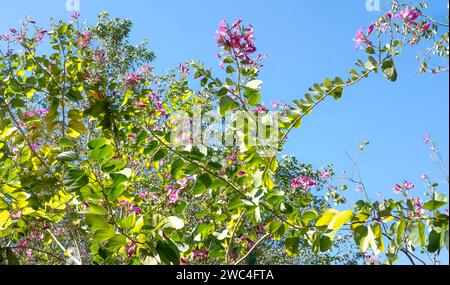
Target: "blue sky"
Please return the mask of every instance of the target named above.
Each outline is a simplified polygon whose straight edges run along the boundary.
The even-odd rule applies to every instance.
[[[260,78],[264,81],[263,94],[266,104],[279,99],[289,101],[302,97],[312,83],[323,81],[327,77],[340,76],[344,78],[357,59],[364,57],[363,52],[354,50],[353,38],[357,29],[363,25],[368,26],[377,16],[379,12],[368,12],[365,7],[365,0],[341,1],[318,0],[310,1],[287,0],[279,1],[249,0],[208,1],[158,0],[115,1],[111,0],[80,0],[82,19],[94,24],[97,13],[107,10],[112,15],[131,19],[135,24],[132,36],[133,43],[148,38],[150,49],[156,52],[157,58],[154,64],[158,73],[175,67],[181,62],[193,59],[202,61],[220,72],[215,55],[218,51],[214,42],[215,30],[221,20],[225,18],[229,22],[239,19],[255,27],[256,41],[259,52],[269,54]],[[429,172],[431,177],[440,178],[438,169],[428,156],[428,149],[421,139],[430,133],[441,146],[441,152],[448,170],[449,152],[449,100],[448,73],[433,76],[429,74],[421,75],[416,72],[418,64],[414,58],[421,50],[409,48],[395,60],[400,77],[396,83],[389,82],[381,75],[376,75],[345,91],[343,99],[339,101],[330,100],[321,105],[304,122],[302,128],[293,132],[284,152],[288,154],[296,154],[301,161],[311,163],[318,167],[333,162],[338,172],[352,169],[345,152],[354,153],[361,141],[370,140],[370,145],[359,160],[359,167],[369,193],[375,200],[377,191],[391,197],[393,184],[407,179],[417,185],[415,190],[419,196],[426,190],[419,178],[422,173]],[[64,0],[19,1],[4,1],[0,13],[0,33],[18,24],[19,20],[30,15],[41,24],[47,24],[50,17],[68,19]],[[448,11],[446,0],[432,0],[430,14],[444,21]],[[360,199],[351,188],[347,196]],[[448,252],[442,260],[448,265]],[[448,193],[448,186],[444,186],[441,191]],[[387,8],[386,1],[382,0],[382,8]]]

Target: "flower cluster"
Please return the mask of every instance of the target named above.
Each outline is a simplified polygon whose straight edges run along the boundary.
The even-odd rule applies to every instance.
[[[45,116],[49,113],[49,109],[39,109],[37,110],[32,111],[28,112],[26,112],[22,115],[26,118],[29,119],[35,118],[35,117],[40,115]]]
[[[178,201],[183,191],[188,187],[190,182],[193,179],[190,177],[185,177],[185,178],[178,180],[175,184],[171,184],[165,187],[166,192],[167,190],[167,195],[169,199],[169,204],[176,204]]]
[[[137,72],[132,72],[134,73],[130,73],[125,79],[125,83],[129,85],[130,86],[134,86],[138,84],[143,78],[141,74]]]
[[[417,23],[416,21],[422,14],[419,9],[414,8],[410,8],[408,7],[395,14],[389,10],[384,16],[383,15],[377,23],[372,23],[369,27],[366,34],[364,32],[366,27],[363,27],[358,30],[354,39],[356,48],[362,49],[363,42],[367,46],[372,46],[372,42],[369,40],[369,36],[374,32],[375,27],[379,27],[379,32],[383,34],[386,33],[389,24],[395,19],[403,20],[406,27],[412,27],[415,29],[407,31],[413,36],[411,40],[411,44],[416,44],[420,38],[420,34],[426,31],[430,28],[431,24],[428,22],[424,21],[421,23]]]
[[[406,194],[406,193],[416,187],[415,186],[415,185],[405,180],[402,184],[403,185],[397,184],[396,183],[393,187],[393,190],[395,194],[402,194],[400,193]]]
[[[255,62],[255,58],[254,60],[251,55],[257,51],[254,41],[253,26],[243,27],[240,25],[242,21],[240,20],[237,21],[230,27],[224,19],[220,24],[218,29],[216,38],[215,39],[220,47],[222,47],[226,52],[230,52],[234,57],[248,64],[251,64]]]
[[[90,45],[92,38],[92,31],[88,29],[84,32],[85,33],[80,34],[80,38],[77,41],[77,45],[79,49],[85,49]]]
[[[306,177],[300,176],[291,180],[291,188],[295,190],[296,189],[301,188],[302,190],[307,191],[312,187],[316,186],[318,184],[310,177]]]
[[[125,200],[121,200],[117,202],[124,208],[124,210],[131,213],[132,211],[136,216],[140,216],[141,215],[143,211],[142,210],[139,206],[133,204]]]
[[[412,214],[413,217],[420,218],[425,212],[424,205],[421,199],[416,197],[412,197],[411,200],[413,204],[414,208],[414,210]]]
[[[202,260],[206,258],[207,258],[209,251],[204,247],[200,249],[199,248],[192,250],[192,256],[194,260]]]

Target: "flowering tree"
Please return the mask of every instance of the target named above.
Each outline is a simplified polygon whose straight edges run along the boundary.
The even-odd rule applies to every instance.
[[[224,20],[219,26],[216,41],[221,50],[217,56],[226,76],[222,79],[217,77],[201,63],[189,62],[163,76],[155,75],[148,64],[155,56],[142,45],[132,46],[126,41],[132,25],[129,21],[109,18],[107,14],[102,14],[97,25],[88,28],[79,23],[77,14],[72,15],[70,22],[55,22],[49,31],[39,28],[33,20],[27,18],[21,27],[1,36],[3,44],[0,55],[0,225],[0,262],[30,264],[237,264],[258,262],[258,249],[267,244],[282,244],[288,256],[297,256],[300,249],[308,248],[314,254],[332,252],[338,235],[348,231],[364,256],[386,252],[387,263],[393,264],[401,251],[415,264],[415,251],[421,249],[436,257],[448,242],[448,213],[441,212],[448,199],[432,185],[431,192],[424,202],[407,195],[414,186],[407,181],[393,189],[404,196],[400,200],[386,199],[372,203],[369,198],[343,210],[340,205],[346,199],[331,190],[321,204],[311,190],[322,187],[332,175],[331,169],[320,172],[302,171],[291,177],[281,173],[277,155],[293,130],[301,126],[302,120],[327,98],[340,99],[345,89],[380,71],[388,80],[395,81],[397,76],[394,60],[407,46],[426,40],[434,42],[433,50],[422,61],[422,71],[428,71],[429,62],[437,57],[448,59],[448,29],[441,33],[438,22],[421,11],[426,7],[409,7],[395,2],[393,8],[366,29],[360,28],[355,39],[357,48],[365,49],[368,59],[359,61],[346,80],[337,77],[312,86],[303,99],[287,104],[276,102],[271,106],[262,104],[262,82],[258,77],[265,55],[256,55],[253,28],[238,21],[229,26]],[[47,38],[53,51],[49,54],[39,54],[38,49]],[[193,90],[190,74],[201,85]],[[445,71],[446,67],[439,65],[432,72]],[[326,198],[333,198],[334,204],[329,204]]]

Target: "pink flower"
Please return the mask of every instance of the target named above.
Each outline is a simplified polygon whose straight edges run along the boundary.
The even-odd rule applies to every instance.
[[[91,41],[92,36],[92,32],[90,30],[86,30],[81,36],[81,40],[80,38],[77,43],[79,48],[82,49],[84,49],[88,47]]]
[[[137,84],[142,80],[142,76],[140,74],[136,73],[131,73],[125,78],[125,82],[129,85],[133,86]]]
[[[160,199],[156,194],[153,193],[150,197],[151,197],[151,199],[158,202],[161,201],[161,197]]]
[[[430,27],[430,23],[427,23],[422,27],[421,32],[423,32],[429,29]]]
[[[102,63],[106,61],[106,54],[105,50],[101,49],[99,49],[94,51],[92,58],[94,62]]]
[[[414,187],[415,189],[415,185],[409,182],[406,181],[406,179],[403,183],[404,188],[409,191],[413,189]]]
[[[316,186],[317,185],[313,180],[311,177],[304,177],[300,176],[291,180],[291,188],[295,190],[295,189],[300,188],[305,191],[308,191],[310,187]]]
[[[141,72],[143,73],[147,73],[151,71],[152,69],[153,68],[147,65],[145,65],[141,68]]]
[[[394,16],[392,12],[390,11],[389,10],[386,14],[386,17],[389,19],[393,18]]]
[[[131,242],[125,246],[124,250],[127,255],[129,259],[135,254],[137,248],[137,244],[133,242]]]
[[[232,26],[232,28],[234,28],[238,26],[242,21],[243,20],[237,20]]]
[[[267,110],[266,106],[264,105],[266,104],[261,104],[261,105],[255,108],[255,112],[259,113],[260,112],[266,112]]]
[[[184,78],[188,75],[189,75],[190,70],[189,69],[188,67],[182,64],[179,64],[179,70],[182,75],[183,79]]]
[[[197,249],[198,250],[192,250],[193,259],[195,260],[199,260],[204,259],[208,256],[208,252],[209,253],[207,249],[203,247],[201,250]]]
[[[402,19],[406,21],[408,25],[413,23],[413,21],[417,19],[421,14],[420,11],[411,9],[409,8],[407,8],[396,15],[395,14],[395,18],[398,18]]]
[[[254,39],[253,28],[251,25],[244,28],[238,27],[242,21],[237,21],[233,24],[231,28],[227,25],[224,19],[220,24],[218,28],[217,35],[215,38],[220,48],[221,47],[226,51],[230,53],[241,61],[245,62],[245,64],[254,64],[255,60],[251,57],[254,52],[256,52],[256,48],[253,39]]]
[[[429,144],[431,140],[431,135],[428,135],[423,138],[425,139],[423,139],[426,144]]]
[[[427,174],[422,174],[421,177],[422,180],[427,180],[429,178]]]
[[[273,110],[277,110],[280,106],[280,102],[278,101],[276,101],[272,103],[272,108]]]
[[[180,265],[189,265],[188,261],[184,258],[182,257],[180,257]]]
[[[36,116],[36,112],[32,111],[34,112],[26,112],[22,115],[26,118],[34,118]]]
[[[47,32],[46,30],[40,29],[37,36],[37,40],[38,44],[42,43],[43,39],[44,39],[45,35]]]
[[[139,101],[134,101],[133,104],[139,108],[143,109],[146,108],[146,104],[143,103]]]
[[[370,25],[368,29],[368,36],[371,35],[372,31],[373,32],[375,25],[374,23]]]
[[[402,186],[398,185],[400,184],[395,184],[393,188],[394,193],[397,194],[401,193],[402,189],[403,190]]]
[[[142,214],[142,210],[141,208],[137,206],[133,206],[133,210],[136,216],[140,216]]]
[[[247,175],[246,174],[246,172],[244,171],[239,171],[237,175],[240,177]]]
[[[79,18],[80,16],[81,15],[77,12],[74,13],[69,16],[70,19],[74,19],[75,20]]]
[[[21,217],[22,211],[18,211],[10,214],[11,218],[18,219]]]
[[[363,33],[365,27],[361,27],[357,32],[356,34],[356,38],[354,39],[355,43],[355,48],[358,49],[358,48],[362,49],[362,48],[361,44],[364,43],[369,46],[371,43]]]
[[[425,212],[424,205],[421,199],[416,197],[412,197],[411,200],[414,206],[414,209],[412,213],[414,217],[420,218]]]
[[[19,242],[18,247],[21,248],[25,247],[27,243],[26,239],[21,239]]]
[[[319,175],[322,180],[325,181],[329,180],[331,177],[331,175],[330,171],[326,170],[321,172],[320,173]]]
[[[182,192],[182,189],[176,189],[171,185],[170,185],[166,187],[166,191],[168,191],[168,194],[167,194],[169,198],[169,204],[176,204],[178,201]]]

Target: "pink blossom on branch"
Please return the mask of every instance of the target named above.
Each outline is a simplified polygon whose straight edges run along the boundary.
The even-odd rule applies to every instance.
[[[312,187],[318,185],[313,180],[311,177],[304,177],[300,176],[291,180],[291,188],[295,189],[293,190],[300,188],[305,191],[307,191]]]
[[[230,27],[227,25],[225,19],[220,24],[215,39],[220,47],[222,47],[226,52],[230,52],[236,58],[249,64],[255,63],[255,59],[252,58],[252,54],[256,52],[256,47],[254,41],[253,26],[244,27],[241,25],[242,21],[240,20],[237,21]]]

